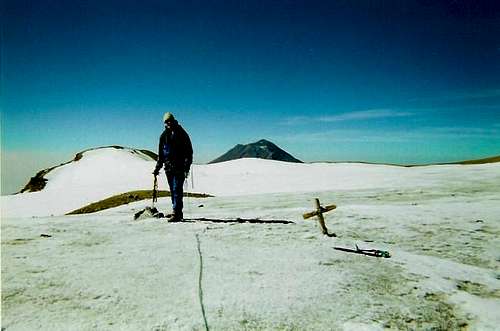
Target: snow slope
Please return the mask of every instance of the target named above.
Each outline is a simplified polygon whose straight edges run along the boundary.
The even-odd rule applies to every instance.
[[[324,163],[302,164],[248,158],[207,165],[193,165],[187,188],[190,192],[206,193],[217,196],[233,196],[251,194],[305,192],[337,190],[342,191],[347,190],[428,187],[439,185],[444,181],[461,180],[465,177],[480,181],[498,180],[496,173],[500,170],[500,163],[464,166],[458,165],[444,165],[408,168],[384,165],[339,163]],[[46,187],[42,191],[1,197],[2,217],[16,217],[62,215],[76,209],[111,196],[129,191],[151,189],[155,162],[145,155],[133,149],[101,148],[84,152],[82,158],[55,169],[46,176],[48,180]],[[162,172],[159,182],[159,189],[168,190],[165,176]]]
[[[167,223],[153,219],[134,221],[131,215],[151,202],[142,201],[92,214],[63,216],[65,204],[77,205],[121,191],[149,187],[153,163],[122,152],[96,151],[81,158],[94,170],[78,168],[73,163],[53,174],[43,192],[12,196],[2,203],[2,328],[10,330],[207,330],[264,330],[497,330],[500,320],[500,164],[465,166],[452,165],[409,168],[378,165],[348,164],[294,164],[252,159],[194,167],[194,189],[190,180],[187,190],[215,194],[214,198],[185,200],[185,217],[287,219],[295,224],[254,224],[195,222]],[[322,235],[315,220],[302,220],[301,213],[312,210],[315,196],[325,204],[335,203],[339,207],[326,215],[327,227],[339,236],[331,239]],[[367,257],[334,250],[334,246],[351,247],[386,249],[393,255],[388,259]],[[169,210],[169,198],[161,198],[157,205],[163,210]],[[18,215],[26,210],[26,217],[10,217],[4,215]],[[51,197],[57,198],[55,206],[48,204]],[[126,175],[129,181],[118,181]]]

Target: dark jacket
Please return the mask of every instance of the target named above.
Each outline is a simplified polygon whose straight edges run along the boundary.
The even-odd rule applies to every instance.
[[[177,123],[176,123],[172,130],[165,129],[159,138],[158,157],[156,168],[157,172],[165,164],[165,170],[170,173],[184,173],[188,172],[192,163],[193,151],[191,142],[189,136],[183,128]]]

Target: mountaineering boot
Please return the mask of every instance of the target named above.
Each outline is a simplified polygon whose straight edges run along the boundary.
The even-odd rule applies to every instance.
[[[171,222],[181,222],[183,221],[183,217],[182,213],[174,213],[169,215],[172,215],[166,219],[168,220],[166,221]]]

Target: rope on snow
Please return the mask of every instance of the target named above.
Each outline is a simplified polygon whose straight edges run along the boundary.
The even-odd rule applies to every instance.
[[[201,251],[201,245],[199,237],[199,236],[198,232],[195,236],[196,236],[198,253],[199,253],[199,271],[198,286],[198,290],[199,300],[204,321],[206,331],[209,331],[208,322],[207,322],[205,310],[203,300],[202,278],[203,274],[203,259]]]

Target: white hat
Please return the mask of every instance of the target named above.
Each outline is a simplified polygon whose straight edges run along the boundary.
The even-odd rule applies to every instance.
[[[163,122],[170,121],[174,121],[175,119],[172,113],[168,112],[166,112],[163,116]]]

